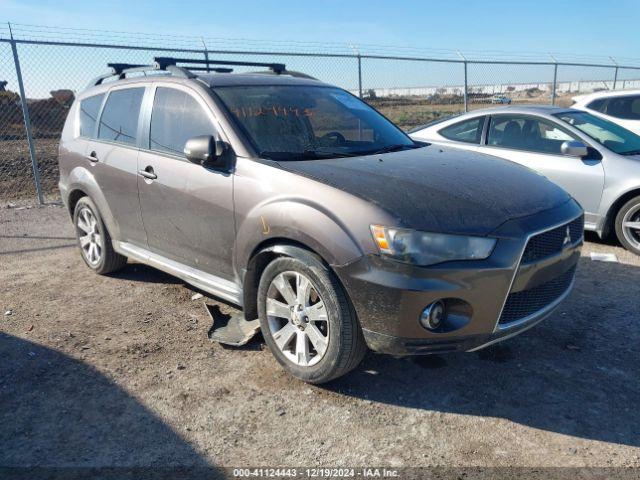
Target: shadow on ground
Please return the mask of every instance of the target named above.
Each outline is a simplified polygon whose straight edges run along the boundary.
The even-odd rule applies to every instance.
[[[599,237],[596,232],[589,231],[585,231],[585,239],[586,241],[598,244],[618,247],[623,248],[622,246],[615,236],[615,234],[611,234],[604,238]]]
[[[0,478],[27,478],[33,475],[39,478],[137,478],[221,478],[221,473],[213,467],[181,437],[137,400],[89,365],[47,348],[0,332],[0,446]]]
[[[180,279],[155,268],[144,264],[129,262],[122,270],[109,274],[113,278],[147,283],[166,284],[184,284],[184,282]]]
[[[357,371],[330,384],[327,388],[339,393],[404,407],[487,417],[504,418],[527,426],[582,438],[635,446],[640,446],[640,433],[637,427],[637,405],[640,398],[640,357],[637,350],[640,340],[640,269],[629,265],[597,262],[584,258],[580,262],[575,289],[566,302],[554,314],[539,325],[519,336],[479,352],[395,359],[387,356],[371,354]]]

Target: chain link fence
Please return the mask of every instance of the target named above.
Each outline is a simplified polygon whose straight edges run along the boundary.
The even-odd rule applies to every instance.
[[[273,62],[285,63],[288,69],[304,72],[328,83],[340,86],[361,97],[403,128],[408,129],[443,116],[502,103],[570,105],[573,95],[600,90],[640,88],[640,67],[626,65],[524,61],[450,59],[346,53],[328,53],[268,51],[230,51],[190,48],[186,49],[148,46],[58,41],[9,37],[0,27],[0,203],[9,204],[58,201],[56,184],[58,180],[57,159],[58,140],[69,108],[77,92],[82,91],[91,79],[104,72],[109,62],[150,64],[155,56],[173,56],[186,58]],[[241,66],[236,72],[245,71]]]

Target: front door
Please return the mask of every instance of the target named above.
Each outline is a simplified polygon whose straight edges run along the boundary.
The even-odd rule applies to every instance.
[[[149,248],[153,252],[197,269],[229,280],[233,279],[232,249],[235,238],[235,229],[232,190],[233,186],[232,174],[211,169],[192,163],[185,158],[183,151],[186,141],[190,138],[201,135],[216,135],[215,123],[211,111],[199,94],[185,87],[158,85],[155,90],[149,124],[149,148],[141,151],[138,160],[139,175],[138,182],[141,210]]]
[[[491,117],[485,146],[480,149],[485,153],[504,158],[528,167],[539,172],[571,194],[581,205],[585,211],[587,222],[594,222],[597,216],[604,186],[604,172],[601,160],[591,160],[562,155],[561,148],[563,141],[580,140],[556,123],[539,117],[515,114],[504,114]]]

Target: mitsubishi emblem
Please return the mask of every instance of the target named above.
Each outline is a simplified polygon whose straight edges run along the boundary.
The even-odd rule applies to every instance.
[[[567,245],[571,243],[571,232],[569,226],[567,226],[566,230],[566,234],[563,240],[562,246],[563,248]]]

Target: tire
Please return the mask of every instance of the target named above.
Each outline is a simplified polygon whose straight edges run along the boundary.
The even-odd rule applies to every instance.
[[[616,235],[621,244],[628,250],[640,256],[640,229],[631,228],[626,226],[630,222],[640,222],[640,195],[628,201],[621,207],[616,216],[615,223],[615,227]]]
[[[90,269],[99,274],[106,274],[117,271],[126,265],[127,261],[127,257],[120,255],[113,250],[112,241],[110,236],[94,203],[89,197],[85,196],[80,199],[76,204],[74,209],[73,220],[81,256],[85,263]],[[87,246],[87,242],[95,244],[96,247]]]
[[[280,364],[295,377],[308,383],[319,384],[327,382],[348,373],[359,365],[367,351],[366,344],[356,316],[344,290],[334,273],[314,254],[297,247],[291,257],[278,257],[268,264],[261,276],[257,294],[259,319],[263,336],[272,353]],[[309,312],[306,323],[304,319],[297,319],[301,325],[296,325],[293,312],[290,319],[274,316],[274,312],[279,313],[283,310],[273,310],[274,295],[278,298],[281,304],[287,306],[285,297],[281,295],[278,285],[284,285],[280,282],[289,280],[289,286],[296,297],[298,292],[305,289],[298,289],[296,283],[301,278],[306,278],[309,282],[310,299],[316,298],[318,302],[299,312],[303,317]],[[305,362],[304,348],[299,348],[299,335],[307,335],[306,345],[310,351]],[[283,343],[290,333],[291,339],[283,349],[276,343],[276,338]],[[310,335],[316,330],[325,336],[323,342],[318,342],[317,333]],[[327,320],[308,320],[315,317]],[[325,307],[317,309],[321,302]],[[286,326],[287,334],[281,334]],[[269,300],[270,309],[266,307]]]

